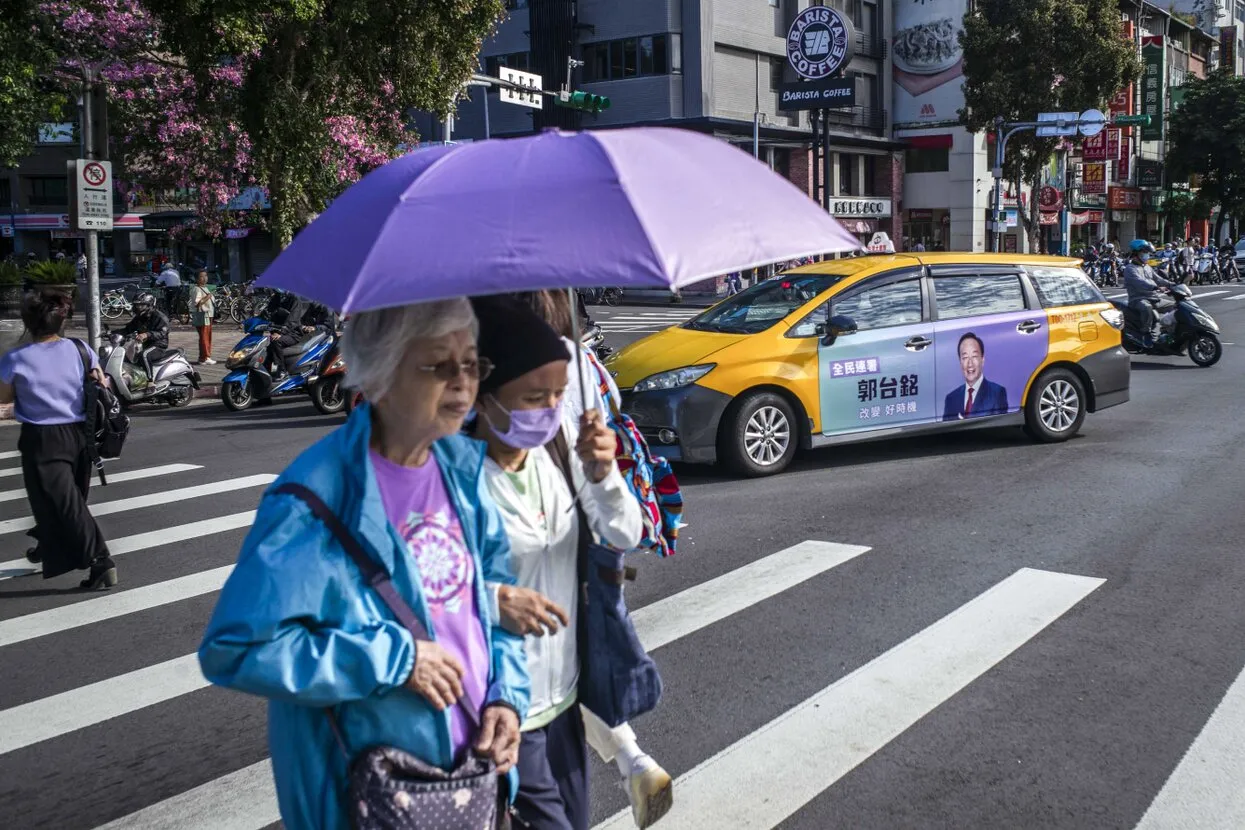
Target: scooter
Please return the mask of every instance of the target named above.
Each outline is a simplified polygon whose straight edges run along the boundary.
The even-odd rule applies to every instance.
[[[119,333],[113,333],[104,328],[105,341],[99,348],[100,365],[123,408],[140,403],[166,403],[173,407],[187,406],[193,398],[194,391],[200,387],[201,377],[187,360],[184,351],[180,349],[172,350],[163,358],[153,363],[152,370],[155,378],[149,378],[140,358],[142,346],[134,336],[126,337]]]
[[[1157,356],[1182,356],[1186,353],[1198,367],[1211,367],[1221,359],[1223,347],[1220,338],[1220,328],[1213,318],[1194,302],[1192,292],[1186,285],[1176,284],[1170,290],[1172,298],[1159,304],[1158,309],[1163,333],[1150,348],[1144,343],[1149,323],[1143,324],[1139,314],[1122,301],[1113,301],[1113,305],[1123,314],[1125,324],[1122,334],[1122,344],[1128,353]]]
[[[1202,252],[1197,254],[1194,265],[1192,281],[1196,284],[1218,284],[1221,280],[1218,264],[1218,260],[1215,254]]]
[[[340,341],[336,341],[322,359],[317,378],[311,382],[309,390],[313,405],[321,414],[330,415],[336,414],[346,409],[348,393],[344,385],[346,367],[340,351]]]
[[[283,351],[282,358],[287,376],[279,381],[275,380],[265,367],[270,333],[273,327],[269,320],[253,316],[244,323],[245,335],[231,351],[226,361],[226,368],[229,372],[222,381],[221,392],[222,401],[229,410],[237,412],[249,408],[255,401],[270,401],[274,398],[288,394],[309,392],[314,382],[318,379],[323,358],[335,345],[337,338],[335,333],[320,329]]]
[[[1235,261],[1235,251],[1224,252],[1219,255],[1219,267],[1225,283],[1232,281],[1240,282],[1242,278],[1240,271]]]

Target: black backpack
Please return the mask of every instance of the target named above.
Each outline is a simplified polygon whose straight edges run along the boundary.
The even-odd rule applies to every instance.
[[[91,375],[91,361],[85,344],[77,339],[73,339],[82,360],[84,372],[85,414],[84,429],[86,433],[88,450],[99,475],[101,485],[108,485],[103,469],[103,460],[119,458],[130,429],[130,419],[123,413],[120,402],[110,388],[97,382]]]

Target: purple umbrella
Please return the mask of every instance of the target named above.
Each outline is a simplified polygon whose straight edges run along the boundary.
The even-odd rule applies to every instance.
[[[860,249],[860,243],[800,190],[737,148],[710,136],[672,128],[638,128],[574,133],[550,131],[523,138],[441,146],[404,155],[369,174],[332,203],[265,271],[259,284],[288,290],[348,313],[458,296],[544,289],[607,286],[672,289],[721,274],[803,256]]]

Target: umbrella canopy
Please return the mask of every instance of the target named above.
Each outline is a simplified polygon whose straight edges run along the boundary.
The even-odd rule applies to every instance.
[[[258,284],[291,291],[348,313],[458,296],[569,287],[674,288],[728,272],[808,255],[859,249],[860,243],[804,193],[737,148],[709,136],[673,128],[638,128],[574,133],[550,131],[527,137],[442,146],[411,153],[375,170],[345,192],[292,242],[264,273]]]

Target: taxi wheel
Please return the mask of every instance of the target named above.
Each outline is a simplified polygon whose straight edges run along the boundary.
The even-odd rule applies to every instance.
[[[1053,369],[1041,375],[1031,390],[1025,409],[1026,431],[1036,440],[1046,443],[1062,442],[1072,437],[1079,431],[1087,412],[1087,398],[1083,383],[1074,373],[1066,369]]]
[[[721,453],[732,468],[743,475],[757,477],[775,474],[786,468],[794,457],[798,441],[797,419],[789,402],[778,394],[763,392],[750,395],[738,402],[725,422],[721,437]]]

